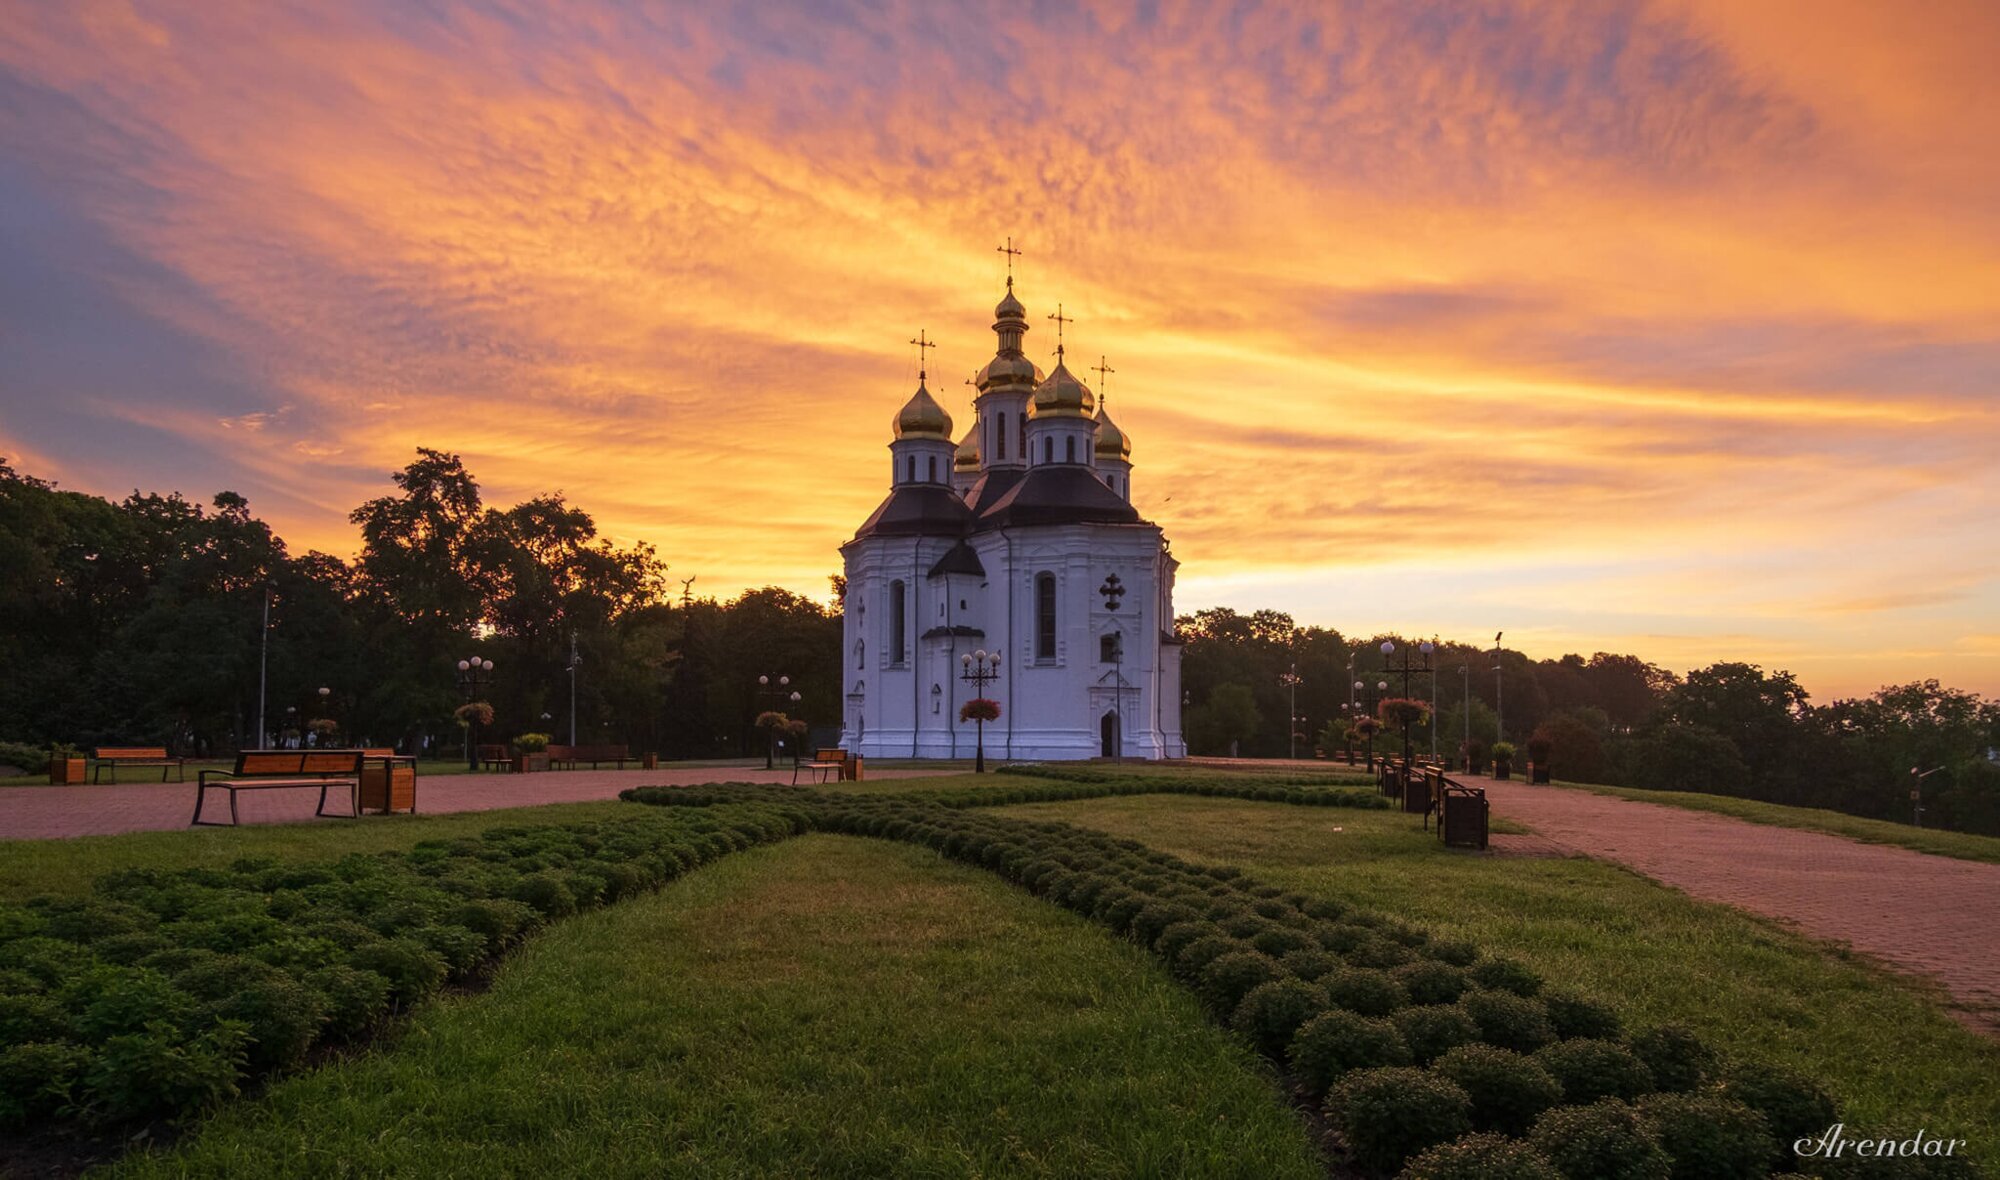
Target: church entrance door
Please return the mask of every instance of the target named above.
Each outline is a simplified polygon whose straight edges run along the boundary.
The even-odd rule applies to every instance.
[[[1120,737],[1120,719],[1115,710],[1104,714],[1100,722],[1101,738],[1101,756],[1108,758],[1120,757],[1121,744]]]

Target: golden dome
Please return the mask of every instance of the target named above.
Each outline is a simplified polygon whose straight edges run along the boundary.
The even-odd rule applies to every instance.
[[[1096,456],[1101,460],[1121,460],[1130,462],[1131,444],[1129,438],[1110,418],[1100,405],[1097,421],[1097,430],[1094,444]]]
[[[962,472],[975,472],[980,468],[981,462],[978,436],[979,432],[975,425],[958,444],[954,464],[954,470]]]
[[[1022,321],[1025,325],[1026,311],[1025,307],[1014,295],[1010,278],[1006,294],[995,309],[995,318],[1002,321],[1011,320]]]
[[[982,393],[991,388],[1020,385],[1032,388],[1043,380],[1043,374],[1028,358],[1018,352],[997,354],[975,377],[976,388]]]
[[[914,438],[934,438],[949,442],[953,424],[951,418],[920,381],[920,387],[898,412],[893,421],[893,435],[895,439]]]
[[[1071,417],[1090,418],[1095,407],[1095,398],[1087,386],[1071,374],[1059,358],[1056,369],[1037,386],[1030,407],[1030,417],[1036,419],[1047,417]]]

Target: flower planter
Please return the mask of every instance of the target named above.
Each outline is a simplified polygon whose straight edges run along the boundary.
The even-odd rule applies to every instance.
[[[1504,761],[1496,761],[1493,766],[1493,772],[1492,777],[1497,780],[1508,780],[1511,776],[1511,763]]]
[[[545,752],[533,752],[531,753],[517,753],[513,759],[513,772],[518,773],[545,772],[550,771],[550,755]]]
[[[1551,770],[1546,764],[1536,763],[1529,763],[1529,781],[1533,784],[1551,784]]]
[[[653,770],[657,769],[658,763],[658,757],[657,753],[647,753],[643,756],[642,763],[642,769],[649,770]]]
[[[87,775],[87,760],[81,757],[73,758],[55,758],[51,760],[49,768],[49,780],[52,785],[67,785],[85,783]]]

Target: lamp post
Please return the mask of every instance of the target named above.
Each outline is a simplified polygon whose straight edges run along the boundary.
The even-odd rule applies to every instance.
[[[1913,805],[1913,822],[1916,827],[1921,828],[1923,811],[1921,788],[1924,780],[1943,769],[1942,765],[1922,772],[1916,767],[1912,767],[1910,771],[1913,782],[1911,794]]]
[[[776,687],[772,687],[772,677],[761,674],[758,678],[759,697],[796,705],[802,698],[799,692],[789,690],[790,680],[788,675],[781,675],[776,678]],[[773,727],[767,736],[767,771],[774,768],[775,747],[777,740],[777,729]]]
[[[577,743],[577,690],[578,672],[582,661],[577,649],[576,631],[572,630],[569,661],[565,668],[569,676],[570,698],[570,744],[574,747]]]
[[[1464,679],[1464,734],[1462,748],[1464,763],[1464,773],[1472,773],[1470,736],[1471,708],[1472,699],[1470,694],[1469,681],[1470,668],[1469,663],[1460,666],[1459,670]]]
[[[456,665],[457,671],[457,682],[467,705],[474,703],[481,688],[489,683],[494,665],[492,661],[474,656],[459,660]],[[478,720],[476,715],[468,713],[466,717],[466,752],[469,772],[477,773],[479,766],[476,739]]]
[[[1000,655],[980,649],[970,654],[961,655],[961,680],[972,686],[975,700],[984,698],[986,685],[1000,677]],[[976,738],[975,773],[984,773],[983,740],[984,716],[975,717]]]
[[[1289,666],[1288,671],[1279,677],[1279,683],[1288,689],[1288,759],[1296,761],[1296,745],[1298,716],[1296,710],[1296,688],[1302,681],[1296,670],[1296,663]]]
[[[1495,673],[1496,687],[1496,741],[1504,740],[1504,704],[1501,659],[1501,639],[1504,632],[1496,632],[1494,655],[1494,664],[1491,670]]]
[[[330,687],[322,686],[317,689],[317,694],[320,704],[319,712],[322,717],[330,721],[334,720],[332,716],[330,705]],[[339,732],[336,724],[335,733]]]
[[[1413,666],[1410,657],[1410,651],[1407,647],[1403,649],[1400,670],[1387,663],[1397,650],[1395,643],[1386,639],[1379,647],[1385,659],[1385,671],[1393,673],[1399,671],[1402,678],[1402,694],[1404,699],[1409,699],[1410,689],[1410,679],[1413,672],[1432,672],[1431,658],[1436,646],[1430,641],[1420,642],[1419,649],[1421,661]],[[1412,758],[1412,748],[1407,717],[1402,722],[1404,767],[1408,767]]]
[[[263,584],[262,617],[260,632],[259,667],[259,689],[257,711],[257,734],[256,741],[259,747],[265,747],[270,741],[266,726],[268,643],[270,628],[270,612],[275,582],[267,579]]]

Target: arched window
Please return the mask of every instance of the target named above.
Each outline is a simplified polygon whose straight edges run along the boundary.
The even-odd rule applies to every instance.
[[[1043,463],[1053,463],[1053,437],[1045,437],[1044,456]]]
[[[937,483],[937,458],[931,455],[928,459],[928,482]]]
[[[1007,457],[1007,415],[1003,412],[998,412],[993,419],[995,443],[995,461],[1005,461]]]
[[[1072,435],[1066,438],[1066,461],[1070,463],[1076,462],[1076,437]]]
[[[865,641],[857,641],[854,647],[857,670],[865,670]]]
[[[1027,415],[1023,413],[1018,421],[1019,433],[1019,449],[1025,460],[1030,455],[1026,440]]]
[[[1036,590],[1036,660],[1041,661],[1053,661],[1056,657],[1057,622],[1056,617],[1056,579],[1052,573],[1044,572],[1037,575],[1035,586]]]
[[[907,614],[905,609],[906,591],[904,582],[899,580],[891,583],[889,589],[889,610],[892,616],[890,626],[890,664],[898,666],[903,665],[907,658]]]

